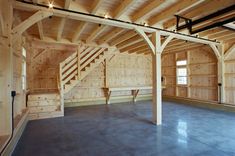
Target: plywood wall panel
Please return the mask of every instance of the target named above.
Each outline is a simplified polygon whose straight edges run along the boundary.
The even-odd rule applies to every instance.
[[[31,57],[29,59],[29,63],[27,67],[29,71],[27,72],[28,80],[28,89],[32,92],[45,92],[56,91],[58,87],[57,86],[57,80],[59,69],[59,63],[69,56],[74,52],[70,51],[58,50],[53,49],[49,49],[45,47],[37,48],[28,46],[27,50],[31,54],[27,57]]]
[[[226,61],[225,59],[225,97],[226,101],[225,102],[230,104],[235,105],[235,95],[234,97],[235,93],[235,53],[233,52],[229,57]]]
[[[165,79],[166,89],[163,90],[163,95],[168,96],[177,96],[187,98],[200,99],[202,100],[217,101],[217,60],[215,56],[210,48],[205,46],[194,50],[186,51],[182,50],[182,52],[178,53],[170,53],[163,56],[162,67],[162,74]],[[188,80],[188,84],[185,86],[181,86],[176,84],[176,60],[187,60]]]
[[[66,94],[65,99],[67,101],[77,101],[85,99],[105,98],[103,87],[107,86],[108,87],[121,87],[144,86],[151,86],[152,82],[151,69],[151,57],[143,55],[134,55],[118,54],[109,61],[109,60],[101,64],[86,77],[75,87],[68,93]],[[112,93],[112,97],[115,96],[129,96],[132,94],[131,91],[116,91]],[[152,90],[141,90],[138,94],[151,94]],[[106,76],[107,80],[105,86],[105,67],[107,72]]]

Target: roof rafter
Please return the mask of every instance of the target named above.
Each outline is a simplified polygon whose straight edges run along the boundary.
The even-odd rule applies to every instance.
[[[104,25],[98,25],[86,40],[86,42],[92,42],[92,40],[96,38],[98,35],[104,31],[104,27],[107,27]]]
[[[75,12],[69,11],[65,11],[58,8],[54,8],[53,11],[53,16],[62,17],[64,17],[75,20],[90,22],[95,23],[101,23],[105,25],[113,26],[132,30],[135,29],[140,29],[144,31],[145,32],[150,33],[158,31],[162,36],[168,36],[172,34],[174,38],[176,38],[184,40],[206,44],[214,44],[216,45],[220,43],[213,41],[184,34],[168,31],[158,28],[146,27],[141,25],[137,25],[123,21],[119,21],[111,19],[106,19],[99,17],[84,14],[74,11]],[[14,1],[13,6],[16,9],[28,11],[35,11],[39,10],[52,13],[48,8],[46,5],[38,6],[25,2],[21,1]]]
[[[125,13],[125,11],[136,1],[132,0],[123,0],[121,4],[115,9],[113,14],[112,15],[113,18],[118,18]],[[89,36],[87,40],[90,41],[94,40],[97,36],[105,30],[108,26],[104,26],[100,28],[101,27],[99,27],[94,30],[93,31],[90,36]]]
[[[202,16],[208,14],[208,12],[210,12],[216,10],[220,7],[223,7],[229,5],[231,2],[231,0],[225,0],[227,1],[221,0],[212,0],[208,1],[205,1],[201,3],[200,3],[194,8],[188,12],[180,14],[180,16],[186,17],[187,18],[191,18],[195,17],[199,15]],[[169,20],[164,23],[164,28],[168,28],[172,27],[176,25],[176,20],[177,19],[173,18]]]
[[[170,6],[164,10],[160,13],[159,13],[152,17],[147,21],[149,21],[149,25],[154,25],[159,22],[167,18],[171,17],[178,12],[192,5],[197,2],[199,1],[197,0],[182,0],[178,2],[177,2],[174,4]]]
[[[111,46],[117,45],[118,44],[136,35],[137,35],[135,31],[130,31],[128,32],[123,35],[119,37],[115,40],[110,43]]]
[[[93,2],[90,12],[91,14],[95,14],[96,13],[103,2],[105,0],[94,0],[94,4]]]
[[[67,9],[69,9],[70,5],[72,0],[65,0],[64,8]]]
[[[87,28],[88,23],[86,22],[81,23],[79,26],[78,26],[76,30],[77,30],[73,37],[72,41],[75,42],[78,40],[81,34],[85,28],[86,26]],[[98,9],[104,0],[95,0],[95,1],[92,5],[90,12],[91,14],[95,14],[98,10]],[[88,39],[91,40],[91,39],[92,38]]]
[[[146,5],[142,7],[141,8],[140,12],[139,10],[134,14],[133,14],[131,18],[133,22],[137,22],[143,19],[148,15],[156,8],[164,2],[166,1],[164,0],[154,0],[152,1]]]
[[[62,18],[59,24],[57,35],[57,39],[58,41],[61,40],[61,39],[63,32],[66,20],[66,18]]]
[[[44,38],[43,26],[42,21],[38,21],[40,22],[37,22],[38,32],[39,30],[39,36],[42,41]]]
[[[135,49],[136,48],[141,47],[145,45],[146,45],[146,43],[142,41],[140,41],[132,45],[128,46],[124,48],[122,48],[121,47],[120,52],[123,52]]]
[[[112,15],[113,18],[118,18],[124,14],[128,9],[129,7],[135,3],[135,0],[123,0],[119,6],[115,9]]]
[[[114,38],[126,30],[121,28],[115,27],[117,28],[115,28],[111,31],[107,33],[107,34],[103,36],[98,40],[98,44],[102,44],[109,41]]]

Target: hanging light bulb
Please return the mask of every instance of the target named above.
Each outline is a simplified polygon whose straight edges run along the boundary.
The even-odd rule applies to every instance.
[[[106,18],[107,20],[108,16],[107,13],[106,15],[105,13],[104,18]]]
[[[50,4],[48,5],[51,10],[53,8],[53,4],[52,3],[48,3]]]
[[[144,23],[144,26],[150,26],[146,23]]]

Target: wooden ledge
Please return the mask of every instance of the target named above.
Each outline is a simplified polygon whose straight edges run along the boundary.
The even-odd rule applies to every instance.
[[[151,90],[152,88],[152,86],[132,86],[128,87],[124,86],[119,86],[121,87],[105,87],[103,88],[105,92],[106,102],[106,104],[110,104],[110,98],[113,91],[131,91],[132,93],[133,98],[133,102],[136,102],[136,99],[138,95],[140,89],[141,90]]]

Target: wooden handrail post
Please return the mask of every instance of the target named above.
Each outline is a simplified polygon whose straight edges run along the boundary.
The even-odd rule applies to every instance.
[[[80,68],[81,63],[80,59],[81,49],[81,45],[79,45],[77,51],[77,63],[78,69],[77,67],[78,71],[78,79],[80,79],[81,75],[81,66]]]

